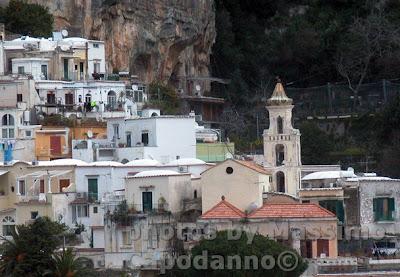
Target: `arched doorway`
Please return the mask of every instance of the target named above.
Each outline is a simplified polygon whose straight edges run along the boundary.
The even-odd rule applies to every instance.
[[[283,172],[281,171],[280,171],[276,173],[276,177],[277,191],[280,192],[284,193],[286,192],[285,189],[285,176]]]

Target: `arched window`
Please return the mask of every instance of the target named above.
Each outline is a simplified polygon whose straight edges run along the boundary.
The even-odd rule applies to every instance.
[[[12,236],[12,234],[15,228],[15,220],[10,216],[6,216],[2,221],[2,226],[3,224],[2,231],[3,236]]]
[[[108,92],[107,97],[108,104],[109,104],[111,108],[115,108],[116,104],[116,95],[115,91],[112,90]]]
[[[128,159],[124,159],[120,162],[123,164],[125,164],[129,162],[129,160]]]
[[[85,101],[86,103],[90,103],[91,101],[91,94],[89,93],[85,95]]]
[[[2,125],[5,126],[13,126],[14,124],[14,118],[13,116],[9,114],[5,114],[2,118]]]
[[[275,148],[276,156],[276,166],[280,166],[284,164],[283,163],[285,159],[285,150],[284,145],[280,144],[277,144]]]
[[[283,132],[283,120],[281,116],[278,116],[277,121],[277,130],[278,134],[282,134]]]
[[[15,126],[14,118],[13,116],[9,114],[5,114],[2,118],[2,138],[5,139],[10,138],[14,138],[15,134],[14,133],[14,124]]]
[[[197,190],[194,190],[194,199],[197,199]]]
[[[155,112],[154,111],[151,115],[151,117],[155,117],[159,115]]]
[[[276,173],[276,177],[277,191],[280,192],[285,193],[285,176],[283,172],[281,171],[280,171]]]

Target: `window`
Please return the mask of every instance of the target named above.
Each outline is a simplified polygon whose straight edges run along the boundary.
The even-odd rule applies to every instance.
[[[26,130],[25,132],[25,136],[29,138],[30,137],[32,136],[32,131],[30,130]]]
[[[20,195],[25,195],[25,180],[19,180],[18,183],[18,191]]]
[[[283,132],[283,121],[282,117],[279,116],[277,119],[277,130],[278,134],[282,134]]]
[[[108,92],[107,97],[108,104],[112,109],[115,108],[116,104],[116,95],[115,91],[112,91],[112,90]]]
[[[39,214],[38,215],[38,211],[31,211],[31,219],[33,219],[33,220],[37,218]]]
[[[92,102],[91,101],[91,94],[86,94],[85,98],[85,102],[88,103]]]
[[[97,43],[93,43],[93,48],[99,48],[99,44]]]
[[[94,73],[100,73],[100,63],[94,63]]]
[[[14,126],[14,118],[13,116],[9,114],[5,114],[2,118],[2,125],[5,126]],[[2,133],[2,138],[14,138],[15,134],[14,133],[14,128],[4,128],[3,126]]]
[[[277,187],[277,191],[280,192],[285,193],[285,176],[283,172],[279,171],[279,173],[278,171],[276,175]]]
[[[131,231],[125,230],[127,231],[122,231],[122,241],[124,245],[131,245]]]
[[[50,104],[55,104],[56,102],[55,94],[53,92],[49,92],[48,94],[47,92],[47,103]]]
[[[142,192],[142,199],[143,211],[151,211],[152,209],[152,192],[149,192],[145,191],[147,192]]]
[[[64,75],[64,80],[68,80],[69,78],[69,70],[68,59],[63,59],[63,65],[64,73],[63,71]]]
[[[41,73],[44,79],[47,80],[48,76],[47,65],[41,65]]]
[[[127,147],[131,147],[132,143],[131,134],[131,132],[127,132],[126,135],[126,143]]]
[[[43,179],[41,179],[40,182],[39,193],[44,193],[45,191],[45,183]]]
[[[344,222],[344,214],[343,201],[341,200],[321,200],[323,201],[319,201],[319,205],[324,208],[334,213],[338,218],[340,222]]]
[[[69,187],[70,185],[70,180],[68,179],[60,179],[59,182],[59,192],[63,192],[63,189]]]
[[[96,206],[94,207],[93,208],[93,213],[96,214],[98,213],[98,207]]]
[[[98,199],[98,182],[97,178],[89,178],[88,181],[88,193],[89,201],[97,201]]]
[[[280,144],[278,144],[278,146],[277,144],[275,148],[276,154],[276,166],[280,166],[283,165],[284,159],[285,159],[284,150],[284,146]]]
[[[17,94],[17,102],[22,102],[23,101],[23,97],[22,94]]]
[[[113,135],[114,140],[119,139],[119,124],[113,124],[113,128],[114,136]]]
[[[12,234],[15,229],[15,220],[10,216],[6,216],[2,221],[2,235],[5,236],[12,236]]]
[[[82,103],[82,95],[79,95],[78,98],[78,102],[81,103]]]
[[[149,144],[149,136],[148,132],[143,132],[142,135],[142,140],[141,140],[143,145],[146,146]]]
[[[139,103],[143,102],[143,92],[141,91],[135,91],[134,94],[134,98],[135,102],[139,102]]]
[[[231,167],[227,167],[226,170],[227,175],[228,174],[232,174],[233,172],[233,168]]]
[[[374,199],[373,200],[373,208],[375,221],[393,221],[394,219],[394,210],[395,212],[394,198],[376,198]]]
[[[2,125],[5,126],[13,126],[14,124],[14,118],[13,116],[9,114],[5,114],[2,119]]]
[[[25,71],[24,66],[18,66],[18,74],[25,74]]]
[[[88,217],[88,205],[76,205],[77,213],[77,217],[80,218],[84,217]]]

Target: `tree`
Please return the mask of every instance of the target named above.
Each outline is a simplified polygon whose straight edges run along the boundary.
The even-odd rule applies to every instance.
[[[49,12],[48,8],[42,6],[38,4],[30,4],[20,0],[11,0],[8,5],[2,10],[1,17],[1,22],[5,22],[5,27],[7,30],[17,34],[34,36],[41,37],[46,37],[51,35],[53,28],[53,16]]]
[[[164,114],[179,114],[180,105],[178,96],[176,92],[172,87],[166,86],[158,82],[152,82],[149,87],[149,92],[150,98],[149,105],[159,108]]]
[[[330,153],[333,149],[333,143],[330,137],[325,133],[321,130],[312,122],[305,122],[300,125],[301,139],[301,146],[302,162],[305,164],[329,164],[331,161],[330,157]]]
[[[44,276],[65,277],[79,277],[94,276],[94,272],[92,269],[92,263],[89,259],[81,257],[77,258],[74,254],[72,248],[67,248],[67,249],[57,253],[53,254],[53,269],[46,272]]]
[[[37,218],[31,225],[21,225],[17,226],[15,231],[12,236],[12,240],[9,240],[3,237],[4,243],[1,248],[0,269],[0,273],[4,276],[42,276],[46,270],[52,268],[53,262],[52,256],[57,247],[61,245],[62,241],[62,236],[68,229],[65,225],[52,221],[46,217]]]
[[[191,266],[188,270],[175,268],[167,272],[167,276],[216,276],[220,277],[229,276],[234,276],[238,277],[245,276],[299,276],[307,269],[307,263],[293,250],[277,242],[259,234],[255,234],[252,243],[248,243],[247,239],[250,235],[244,232],[239,239],[229,239],[227,231],[218,231],[214,240],[201,240],[197,246],[193,247],[190,254],[191,260]],[[278,261],[279,254],[288,251],[293,254],[287,262],[295,268],[289,271],[282,270],[277,263],[270,269],[264,269],[261,264],[261,258],[269,255],[273,257],[275,261]],[[248,267],[251,269],[245,269],[245,257],[249,257],[255,255],[258,260],[258,269],[252,266]],[[237,268],[234,262],[232,269],[228,269],[229,265],[228,257],[234,256],[239,256],[242,269]],[[203,267],[205,269],[196,269],[194,259],[201,256],[205,257]]]
[[[400,45],[399,32],[397,27],[389,22],[382,12],[374,12],[366,18],[355,18],[353,23],[350,27],[348,32],[343,36],[342,41],[339,45],[338,50],[338,55],[336,63],[338,73],[347,81],[349,89],[354,93],[354,105],[358,102],[358,93],[362,84],[370,73],[373,61],[381,60],[390,57],[397,56],[396,50]]]

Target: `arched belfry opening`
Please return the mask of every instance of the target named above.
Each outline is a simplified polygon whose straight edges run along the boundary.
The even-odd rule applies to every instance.
[[[280,171],[276,173],[276,177],[277,183],[276,181],[277,187],[277,191],[283,193],[285,193],[285,174],[281,171]]]

